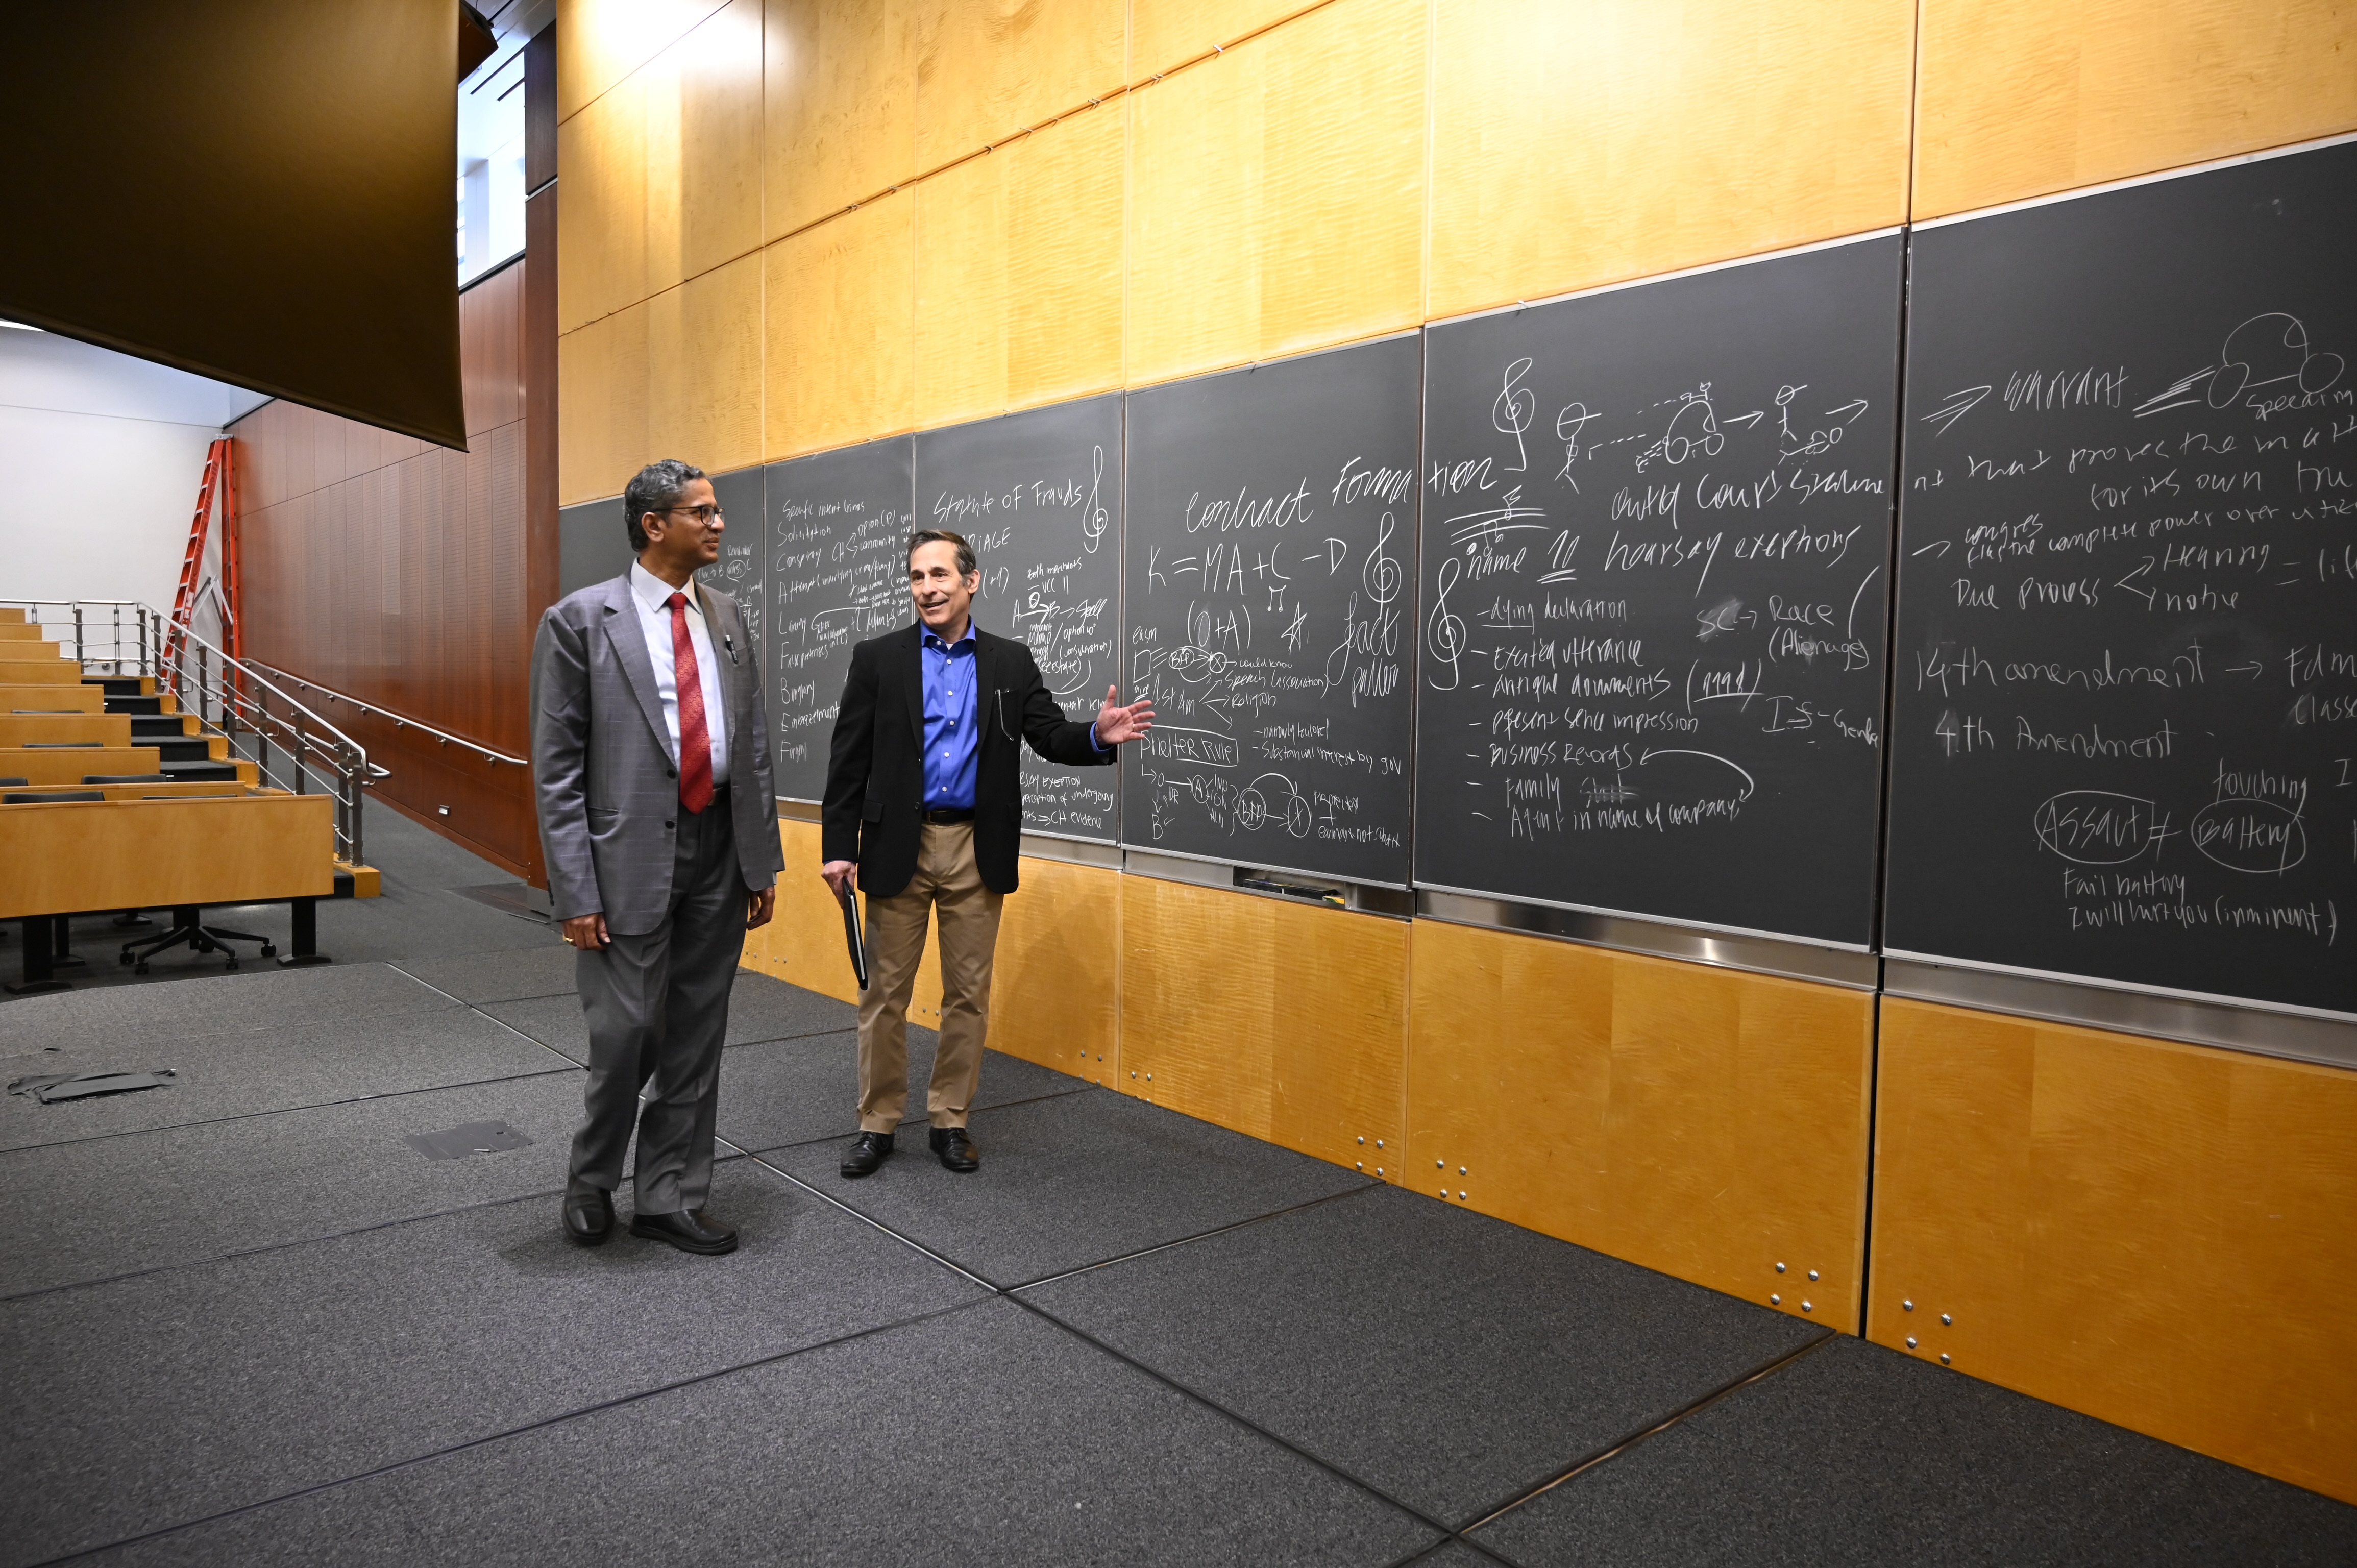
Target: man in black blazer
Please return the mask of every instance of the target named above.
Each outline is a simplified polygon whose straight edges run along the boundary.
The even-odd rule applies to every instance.
[[[1073,767],[1111,764],[1116,746],[1151,728],[1151,703],[1119,707],[1112,687],[1092,725],[1070,721],[1045,686],[1028,646],[976,628],[968,612],[981,578],[972,544],[954,532],[921,531],[909,540],[908,576],[920,623],[857,645],[838,710],[823,808],[822,875],[839,897],[855,879],[866,897],[869,978],[859,1008],[859,1133],[840,1168],[846,1179],[868,1176],[889,1155],[907,1101],[906,1015],[930,913],[938,917],[943,990],[940,1035],[929,1094],[931,1148],[947,1169],[975,1171],[980,1158],[965,1130],[985,1047],[993,961],[1003,897],[1016,891],[1022,817],[1018,742],[1051,761]]]

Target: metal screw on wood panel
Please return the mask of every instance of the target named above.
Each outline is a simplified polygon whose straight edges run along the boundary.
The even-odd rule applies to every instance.
[[[1366,1141],[1364,1137],[1361,1136],[1357,1139],[1357,1143],[1362,1147]]]
[[[1952,1326],[1953,1322],[1953,1318],[1951,1315],[1943,1313],[1941,1316],[1941,1320],[1943,1326]]]
[[[1804,1299],[1802,1304],[1802,1307],[1804,1312],[1813,1312],[1813,1303]]]
[[[1820,1276],[1817,1270],[1813,1269],[1808,1272],[1807,1277],[1810,1281],[1813,1282],[1818,1280]]]
[[[1458,1195],[1460,1200],[1466,1198],[1467,1194],[1464,1190],[1460,1190]]]
[[[1437,1160],[1436,1165],[1437,1168],[1440,1168],[1445,1169],[1445,1160]]]
[[[1775,1272],[1781,1273],[1786,1272],[1786,1264],[1781,1262],[1774,1263]]]
[[[1939,1358],[1943,1365],[1951,1365],[1951,1356],[1947,1353],[1943,1352]]]
[[[1460,1175],[1468,1174],[1467,1167],[1460,1165],[1459,1170]]]
[[[1907,1337],[1905,1341],[1906,1347],[1911,1350],[1917,1348],[1918,1344],[1916,1337],[1911,1336]]]
[[[1357,1162],[1353,1167],[1362,1172],[1364,1167],[1362,1162]]]
[[[1902,1307],[1904,1311],[1912,1312],[1915,1308],[1915,1304],[1910,1299],[1902,1300]]]
[[[1379,1165],[1377,1168],[1377,1175],[1381,1176],[1384,1174],[1384,1168]]]
[[[1376,1147],[1381,1148],[1384,1146],[1384,1141],[1379,1138],[1376,1143]]]
[[[1771,1305],[1781,1305],[1781,1294],[1771,1293],[1770,1301]]]

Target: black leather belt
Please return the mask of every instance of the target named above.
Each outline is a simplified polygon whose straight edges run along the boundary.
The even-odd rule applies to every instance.
[[[975,812],[971,809],[927,809],[922,813],[924,822],[929,824],[952,824],[973,822]]]

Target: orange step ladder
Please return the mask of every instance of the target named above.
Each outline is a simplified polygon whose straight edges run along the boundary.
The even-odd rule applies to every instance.
[[[224,644],[231,657],[242,657],[242,591],[233,438],[224,435],[210,444],[188,542],[169,619],[164,658],[167,669],[177,664],[193,618],[201,585],[199,581],[210,523],[218,496],[221,528],[221,596],[225,610]]]

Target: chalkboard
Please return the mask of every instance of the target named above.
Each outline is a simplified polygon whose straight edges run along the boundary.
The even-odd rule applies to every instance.
[[[1109,395],[918,435],[914,453],[916,510],[921,527],[961,532],[975,544],[984,584],[972,613],[984,629],[1022,639],[1030,647],[1049,691],[1074,720],[1093,716],[1118,674],[1122,398]],[[1115,834],[1115,771],[1110,768],[1071,768],[1046,762],[1026,746],[1020,749],[1026,832],[1111,843]]]
[[[769,466],[765,473],[769,560],[769,707],[777,736],[772,766],[780,798],[814,802],[823,797],[834,721],[856,643],[909,624],[915,618],[907,585],[905,552],[912,498],[911,439],[904,435]]]
[[[1440,326],[1427,331],[1415,859],[1419,884],[1861,946],[1871,942],[1880,781],[1902,252],[1892,235]]]
[[[698,572],[698,579],[736,597],[756,651],[767,645],[766,608],[769,552],[765,536],[765,470],[758,467],[711,476],[716,500],[726,515],[719,562]]]
[[[1420,340],[1412,335],[1135,392],[1128,396],[1124,636],[1131,695],[1153,696],[1157,728],[1124,750],[1122,842],[1138,847],[1395,886],[1407,883],[1414,635],[1407,574],[1415,556]]]
[[[2357,907],[2357,435],[2356,146],[2341,145],[1929,229],[1913,239],[1885,945],[1899,950],[2348,1012],[2357,1010],[2357,963],[2341,937]]]

